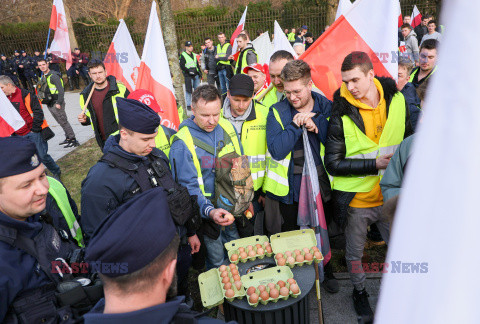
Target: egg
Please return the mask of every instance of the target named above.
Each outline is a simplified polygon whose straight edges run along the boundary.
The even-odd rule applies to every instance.
[[[235,282],[234,284],[236,289],[239,290],[242,288],[242,282],[240,281],[235,281]]]
[[[241,248],[238,248],[239,253],[244,252],[245,252],[245,248],[243,247],[239,247]]]
[[[293,252],[295,252],[295,255],[301,255],[301,251],[297,249]]]
[[[222,265],[221,267],[220,265],[219,271],[222,272],[226,271],[227,270],[227,266],[226,265]]]
[[[248,251],[253,250],[253,246],[252,245],[248,245],[247,248]]]
[[[277,260],[278,267],[279,266],[284,266],[286,264],[286,260],[283,258],[281,258]]]
[[[301,255],[297,255],[296,258],[296,262],[303,262],[304,260],[304,259],[303,255],[299,254]]]
[[[277,259],[277,260],[281,258],[283,258],[283,254],[281,253],[279,253],[275,255],[275,259]]]
[[[292,284],[296,284],[296,283],[295,279],[291,278],[290,278],[286,281],[291,285]]]
[[[266,246],[265,251],[266,249],[267,253],[272,253],[272,249],[271,246]]]
[[[283,281],[281,280],[277,282],[277,285],[281,288],[286,286],[286,283]]]
[[[264,244],[265,248],[267,246],[270,246],[270,243],[267,241],[265,241]]]
[[[294,265],[295,261],[295,259],[291,256],[287,258],[287,263],[291,265]]]
[[[303,252],[308,253],[311,251],[309,249],[305,247],[304,249],[303,247]]]
[[[233,298],[235,294],[233,290],[232,289],[228,289],[227,291],[226,289],[225,296],[228,298]]]
[[[275,288],[274,288],[270,290],[270,297],[274,299],[278,298],[279,296],[279,290],[278,290]]]
[[[311,250],[318,252],[319,250],[317,246],[313,246],[312,248],[311,246]]]
[[[225,277],[222,279],[222,283],[225,284],[229,282],[230,282],[230,278],[228,276],[226,277]]]
[[[256,248],[259,249],[257,248],[262,248],[262,245],[260,244],[256,244]]]
[[[233,275],[238,275],[239,273],[237,269],[231,269],[232,276]]]
[[[256,252],[254,250],[250,250],[248,253],[248,257],[252,257],[256,256]]]
[[[266,290],[266,287],[263,285],[259,285],[258,288],[259,291],[262,292]]]
[[[246,252],[241,252],[240,255],[241,260],[242,259],[246,259],[248,256]]]
[[[264,255],[264,253],[265,253],[263,248],[258,248],[257,250],[257,254],[260,255]]]
[[[320,259],[322,259],[322,254],[318,251],[317,250],[314,254],[314,257],[319,260]]]
[[[254,286],[250,286],[247,290],[247,295],[251,296],[253,294],[256,292],[256,288]]]
[[[280,295],[284,296],[288,296],[289,294],[289,289],[287,287],[284,287],[280,288]]]
[[[276,285],[273,283],[269,283],[267,286],[270,290],[276,288]]]
[[[228,277],[228,272],[227,271],[223,271],[221,274],[222,279],[223,278]]]
[[[229,281],[228,283],[225,283],[224,288],[226,290],[231,289],[232,285]]]
[[[240,281],[240,276],[238,275],[233,275],[233,279],[235,282]]]
[[[305,260],[310,261],[314,260],[313,259],[313,255],[310,253],[306,253],[305,256]]]
[[[232,262],[229,266],[230,269],[235,269],[238,267],[234,264]]]
[[[291,251],[287,251],[286,250],[285,255],[288,257],[292,256],[292,252]]]
[[[266,291],[262,291],[260,295],[261,298],[265,301],[267,301],[268,300],[270,296],[268,292]]]
[[[258,301],[259,297],[256,293],[252,293],[249,298],[249,302],[252,304],[256,304]]]
[[[299,288],[297,284],[293,284],[290,286],[290,290],[291,290],[293,294],[298,294],[299,292]]]
[[[236,261],[238,260],[238,255],[236,254],[232,254],[230,258],[230,260],[235,262]]]

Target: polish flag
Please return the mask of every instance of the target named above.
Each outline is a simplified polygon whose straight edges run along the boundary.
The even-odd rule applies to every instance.
[[[245,9],[244,13],[243,13],[239,23],[230,40],[230,44],[232,45],[232,55],[234,55],[236,60],[238,56],[237,49],[238,45],[237,44],[236,39],[238,36],[244,29],[246,18],[246,17],[248,6]]]
[[[66,61],[66,69],[68,70],[72,64],[72,59],[70,43],[67,24],[65,11],[64,6],[62,0],[54,0],[52,10],[50,23],[49,28],[55,30],[55,35],[50,47],[51,53],[62,59]]]
[[[398,18],[398,28],[400,28],[403,24],[403,18],[401,12]]]
[[[284,50],[289,52],[293,55],[295,59],[298,57],[284,32],[283,31],[281,27],[275,19],[274,26],[274,47],[272,53],[271,52],[272,55],[276,52],[280,50]],[[270,59],[271,54],[269,58]]]
[[[24,126],[25,122],[18,112],[13,106],[6,96],[3,91],[0,91],[0,137],[7,137]]]
[[[371,0],[357,0],[351,9],[334,22],[300,58],[307,62],[312,70],[312,78],[316,86],[325,94],[328,99],[333,99],[333,94],[340,86],[342,82],[341,75],[341,66],[345,57],[353,51],[362,51],[367,53],[373,61],[375,75],[397,78],[398,68],[398,30],[397,21],[400,10],[399,1]]]
[[[140,57],[139,57],[127,27],[123,19],[120,19],[120,23],[118,27],[112,42],[105,57],[104,62],[106,69],[108,75],[113,75],[118,80],[124,84],[130,92],[134,92],[138,74],[138,69],[140,65]]]
[[[177,131],[180,123],[179,118],[171,75],[167,57],[162,33],[156,9],[156,2],[153,0],[145,41],[144,47],[137,80],[136,89],[143,89],[152,92],[158,103],[163,111],[160,115],[161,117],[161,124]]]
[[[350,10],[353,5],[350,0],[339,0],[339,2],[338,6],[335,20],[337,20],[340,16],[345,14]]]
[[[420,25],[422,20],[422,17],[416,5],[415,5],[413,9],[413,11],[411,17],[411,24],[412,28],[414,28]]]

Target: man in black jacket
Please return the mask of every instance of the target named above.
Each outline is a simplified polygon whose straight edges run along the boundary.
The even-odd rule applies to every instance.
[[[200,84],[201,73],[200,66],[195,53],[193,51],[193,45],[191,41],[187,41],[185,44],[185,50],[181,53],[179,61],[180,67],[183,73],[185,81],[185,85],[186,99],[187,110],[191,110],[191,101],[192,93]]]
[[[346,258],[351,280],[354,286],[353,297],[355,308],[359,316],[363,317],[365,322],[373,321],[373,313],[369,304],[364,284],[365,278],[361,263],[367,232],[367,227],[375,222],[384,239],[388,244],[388,221],[382,218],[381,212],[383,201],[379,182],[395,150],[402,140],[412,133],[409,117],[409,111],[403,96],[397,89],[393,78],[375,78],[372,61],[365,52],[353,52],[344,59],[341,70],[343,84],[335,94],[327,136],[325,162],[327,170],[333,177],[333,193],[336,221],[345,228],[346,246]]]

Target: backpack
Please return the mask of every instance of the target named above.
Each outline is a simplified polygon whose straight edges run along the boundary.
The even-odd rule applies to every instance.
[[[46,77],[43,75],[37,84],[37,96],[40,100],[42,104],[49,105],[53,104],[53,96],[50,92],[50,91]]]

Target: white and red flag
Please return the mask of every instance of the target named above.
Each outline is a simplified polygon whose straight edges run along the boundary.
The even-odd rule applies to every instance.
[[[312,78],[316,86],[325,94],[328,99],[333,99],[333,94],[340,86],[342,82],[341,75],[341,66],[345,57],[353,51],[362,51],[367,53],[373,62],[375,74],[379,76],[388,76],[397,79],[398,67],[398,29],[397,22],[400,9],[399,1],[371,0],[357,0],[349,11],[338,18],[300,58],[306,61],[312,69]]]
[[[276,52],[280,50],[284,50],[289,52],[293,55],[295,59],[298,57],[284,32],[283,31],[281,27],[275,19],[274,26],[274,47],[272,53],[272,55]]]
[[[120,19],[120,23],[118,27],[112,42],[104,59],[104,63],[108,75],[112,75],[124,84],[130,92],[134,92],[138,76],[138,69],[140,65],[140,59],[128,29],[123,19]]]
[[[412,28],[414,28],[420,25],[422,20],[422,17],[416,5],[415,5],[413,9],[413,11],[411,17],[411,24]]]
[[[142,57],[140,65],[136,89],[142,89],[150,91],[153,95],[163,111],[160,115],[161,117],[161,124],[170,128],[177,130],[180,122],[175,98],[173,85],[162,33],[161,28],[157,14],[156,6],[156,2],[153,1],[144,45]]]
[[[232,35],[230,41],[230,43],[232,47],[232,55],[234,55],[236,61],[237,58],[239,53],[237,53],[238,47],[236,39],[240,33],[244,30],[248,6],[247,5],[244,12],[236,29]]]
[[[3,91],[0,91],[0,137],[7,137],[24,126],[25,122],[18,112],[11,103],[6,96]]]
[[[350,0],[339,0],[339,4],[338,4],[336,16],[335,20],[339,18],[342,15],[346,14],[351,8],[353,4],[352,3]]]
[[[68,32],[68,28],[64,6],[62,0],[54,0],[52,10],[49,28],[54,30],[55,32],[54,38],[50,46],[51,53],[66,61],[66,69],[68,70],[72,64],[72,59],[70,43]]]

